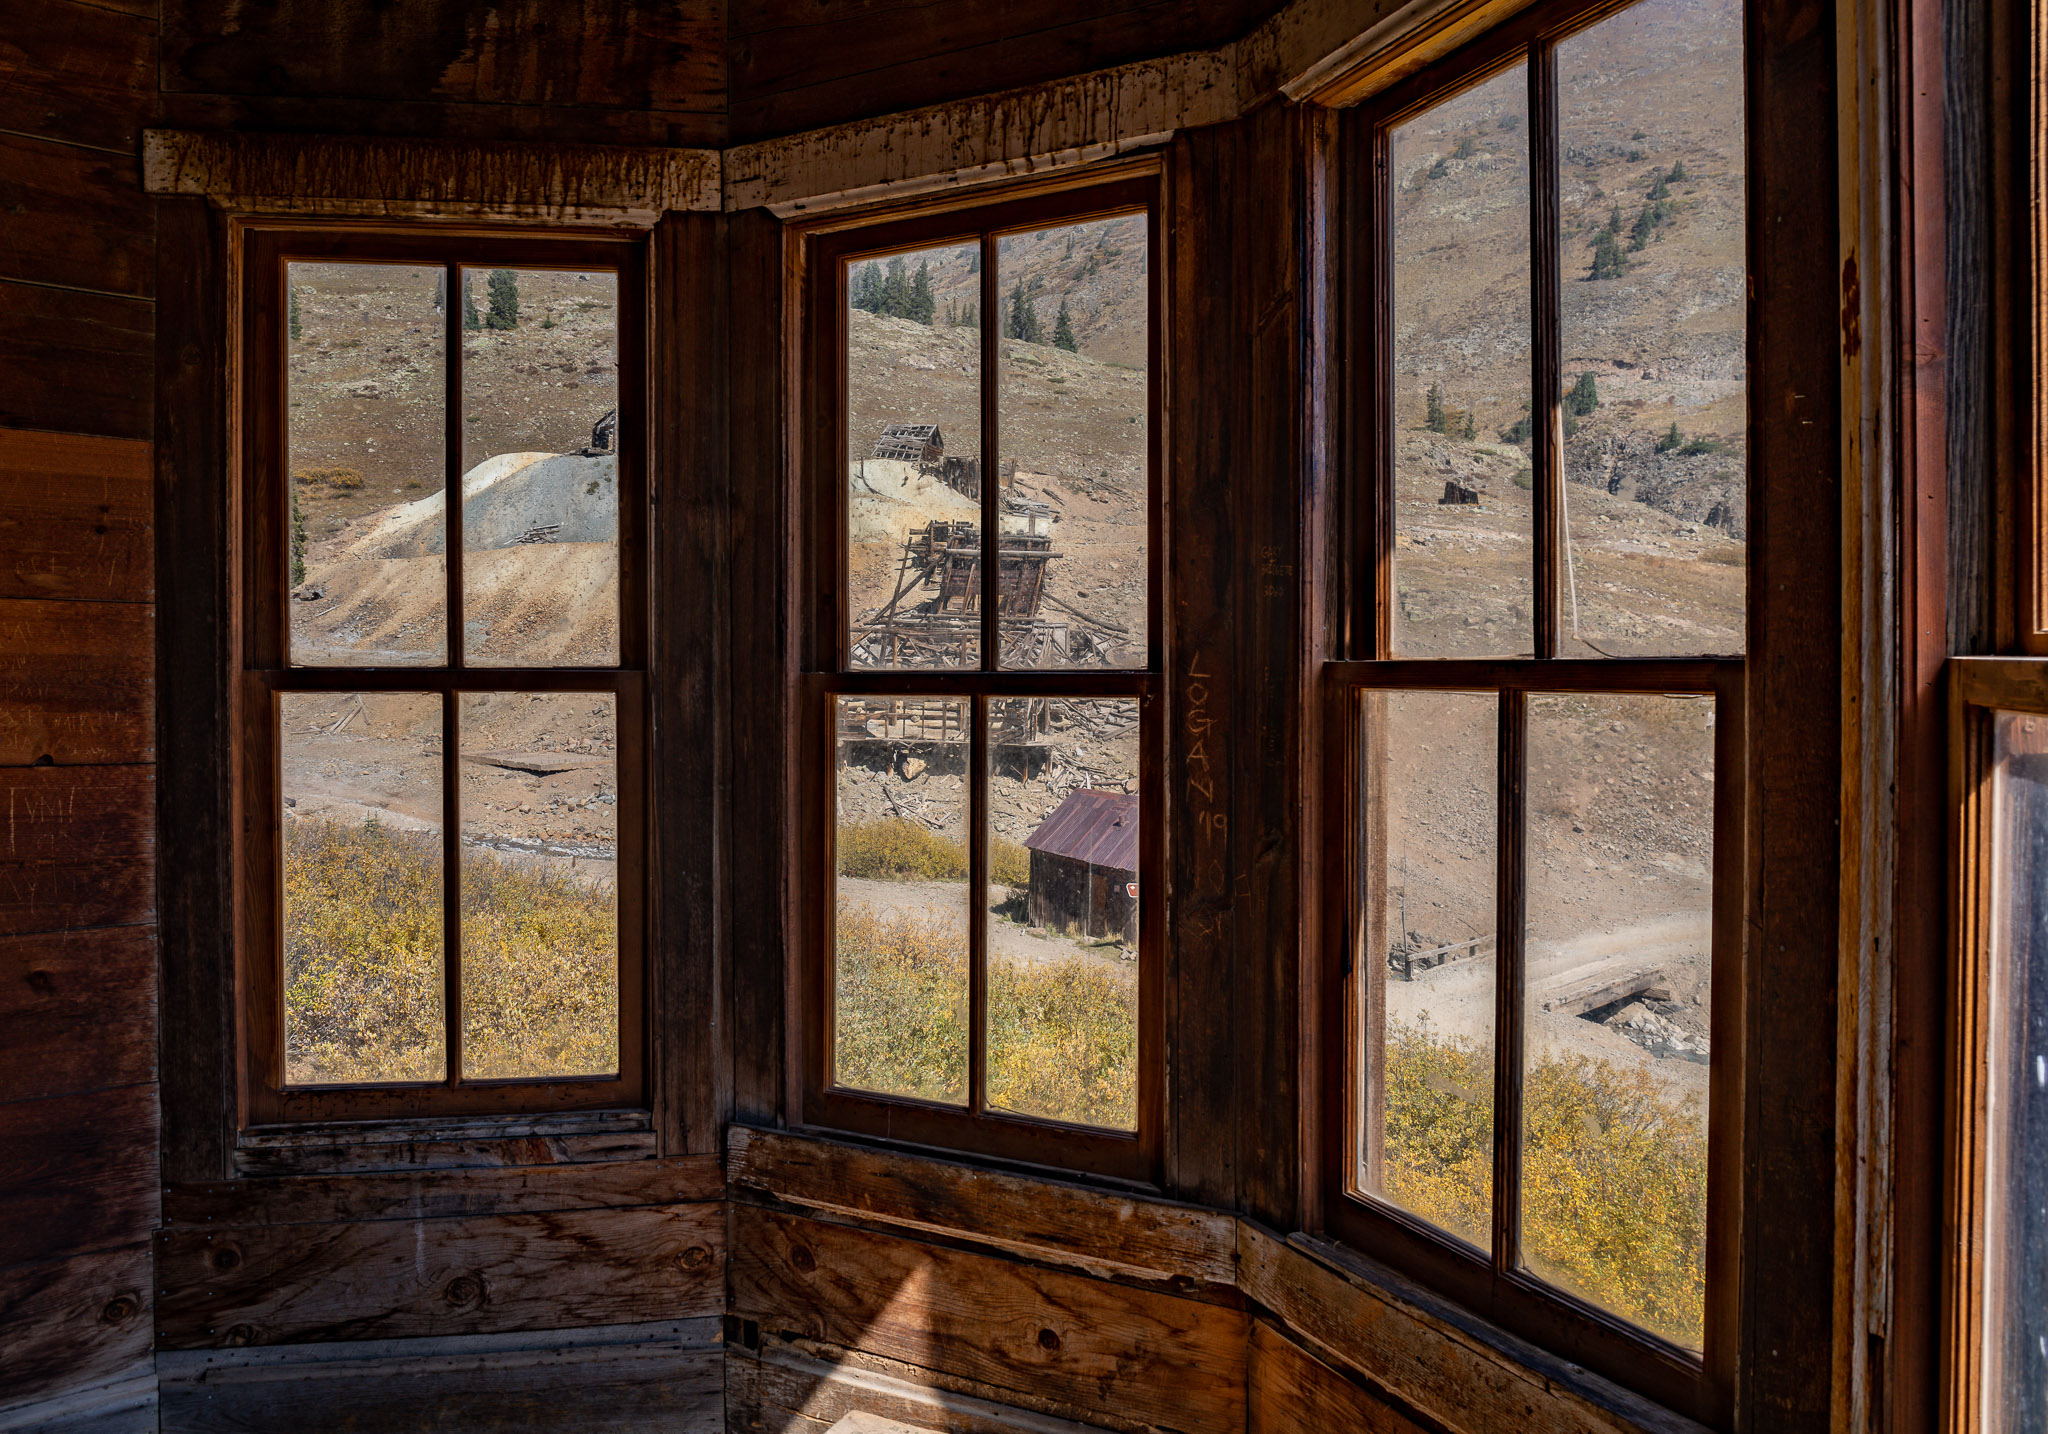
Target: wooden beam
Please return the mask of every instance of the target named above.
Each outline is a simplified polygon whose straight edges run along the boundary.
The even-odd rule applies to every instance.
[[[326,216],[509,218],[629,228],[648,228],[665,211],[719,208],[721,159],[717,151],[499,141],[461,141],[151,130],[143,136],[143,184],[150,194],[206,196],[228,209]]]
[[[734,1126],[728,1138],[728,1178],[735,1191],[1008,1250],[1039,1261],[1100,1275],[1170,1280],[1178,1289],[1227,1289],[1235,1284],[1235,1220],[1223,1212],[918,1156],[881,1152],[851,1144]]]
[[[542,1330],[720,1314],[724,1307],[724,1220],[719,1203],[429,1220],[378,1220],[336,1225],[298,1224],[181,1227],[157,1234],[158,1333],[159,1347],[184,1349]]]

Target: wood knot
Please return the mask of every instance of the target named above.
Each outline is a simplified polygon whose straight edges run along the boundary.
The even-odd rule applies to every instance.
[[[243,1347],[253,1344],[255,1340],[255,1330],[250,1324],[238,1324],[229,1328],[224,1334],[220,1342],[222,1347]]]
[[[135,1294],[123,1293],[110,1300],[104,1305],[100,1314],[101,1322],[108,1325],[116,1325],[124,1322],[133,1317],[140,1309],[140,1300]]]
[[[1049,1328],[1043,1328],[1038,1332],[1037,1341],[1038,1345],[1047,1352],[1057,1352],[1061,1348],[1062,1342],[1059,1335],[1053,1330]]]
[[[485,1296],[485,1285],[481,1276],[474,1274],[463,1274],[453,1278],[444,1287],[444,1299],[451,1306],[459,1308],[474,1307],[482,1304]]]
[[[806,1247],[801,1245],[797,1245],[792,1248],[791,1255],[791,1262],[800,1272],[809,1273],[814,1271],[816,1267],[815,1255]]]
[[[217,1272],[229,1272],[239,1267],[243,1258],[239,1249],[233,1245],[221,1245],[210,1252],[208,1258],[211,1268]]]
[[[710,1251],[704,1245],[692,1245],[680,1253],[676,1258],[676,1263],[682,1268],[688,1270],[698,1270],[707,1266],[711,1261]]]

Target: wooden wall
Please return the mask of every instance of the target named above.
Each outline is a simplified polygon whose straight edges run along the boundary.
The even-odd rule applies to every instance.
[[[0,433],[0,751],[0,1152],[0,1426],[47,1416],[100,1430],[154,1429],[149,1241],[158,1206],[157,1145],[154,612],[150,451],[155,272],[152,204],[140,191],[136,146],[155,104],[155,5],[16,0],[0,49]]]

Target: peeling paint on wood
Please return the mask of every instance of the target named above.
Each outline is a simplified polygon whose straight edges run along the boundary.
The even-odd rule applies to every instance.
[[[606,146],[255,134],[210,134],[152,129],[144,134],[143,181],[149,193],[207,196],[227,208],[278,213],[545,219],[552,222],[647,228],[669,210],[716,210],[720,201],[720,157],[717,151]]]

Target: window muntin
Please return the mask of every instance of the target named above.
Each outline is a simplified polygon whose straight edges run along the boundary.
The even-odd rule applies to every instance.
[[[1606,457],[1663,459],[1650,420],[1725,434],[1743,407],[1740,7],[1718,6],[1701,47],[1665,0],[1617,12],[1589,5],[1538,7],[1366,105],[1351,129],[1374,183],[1373,218],[1361,240],[1361,450],[1372,493],[1360,506],[1360,659],[1329,667],[1349,795],[1339,806],[1349,909],[1333,959],[1348,992],[1332,1030],[1344,1116],[1332,1129],[1330,1228],[1575,1359],[1704,1418],[1727,1408],[1738,1071],[1725,1056],[1739,987],[1741,660],[1745,597],[1738,495],[1722,491],[1711,526],[1652,481],[1607,490]],[[1596,202],[1606,231],[1620,176],[1657,167],[1667,190],[1680,155],[1699,203],[1664,210],[1632,253],[1628,224],[1595,279],[1571,216]],[[1661,93],[1664,105],[1711,112],[1711,123],[1658,136],[1646,118]],[[1658,405],[1614,393],[1607,378],[1655,364]],[[1741,457],[1725,446],[1680,457],[1705,470]],[[1498,227],[1484,254],[1451,263]]]
[[[250,1122],[630,1106],[643,1100],[644,621],[642,594],[641,246],[634,241],[257,229],[246,247],[245,799],[254,812],[243,883],[251,957],[245,969]]]
[[[811,922],[805,1119],[910,1140],[1137,1177],[1157,1159],[1159,1082],[1155,1041],[1158,841],[1130,840],[1099,862],[1086,836],[1159,830],[1159,726],[1157,221],[1149,179],[813,238],[810,255],[816,489],[839,520],[816,530],[821,606],[816,748],[830,777],[812,782],[829,833]],[[1083,830],[1077,849],[1042,854],[1036,904],[1031,841],[1056,818]],[[1073,878],[1051,897],[1053,865]],[[983,574],[994,571],[994,601],[984,601]]]

